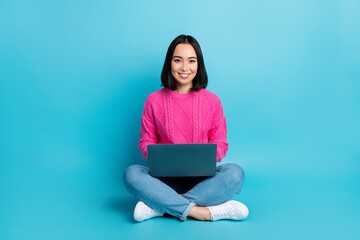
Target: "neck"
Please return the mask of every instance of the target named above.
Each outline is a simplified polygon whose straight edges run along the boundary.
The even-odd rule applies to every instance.
[[[190,86],[182,86],[176,87],[178,88],[174,91],[180,94],[184,94],[189,93],[192,86],[188,85]]]

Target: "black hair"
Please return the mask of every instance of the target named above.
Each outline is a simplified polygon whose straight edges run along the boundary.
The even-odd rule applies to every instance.
[[[205,89],[208,83],[208,79],[206,71],[203,57],[201,49],[199,44],[195,38],[189,35],[180,35],[174,39],[171,43],[168,49],[165,60],[161,75],[161,86],[163,86],[174,91],[178,88],[178,83],[173,76],[171,70],[171,64],[173,56],[174,51],[177,45],[182,43],[191,44],[195,51],[197,56],[198,66],[197,74],[193,80],[193,86],[189,91],[197,91],[203,88]]]

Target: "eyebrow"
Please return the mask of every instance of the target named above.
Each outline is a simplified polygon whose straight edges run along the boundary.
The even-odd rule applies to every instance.
[[[182,57],[180,56],[175,56],[172,58],[181,58],[182,60]],[[189,57],[188,59],[195,58],[193,59],[198,59],[195,57]]]

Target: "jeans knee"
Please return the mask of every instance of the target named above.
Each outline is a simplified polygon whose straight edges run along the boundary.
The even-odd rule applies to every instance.
[[[130,165],[126,170],[124,174],[124,183],[126,186],[135,184],[136,180],[137,181],[139,173],[144,170],[145,167],[140,165]]]
[[[237,185],[241,187],[243,183],[244,179],[244,171],[239,165],[231,163],[225,165],[224,167],[226,168],[226,173],[228,177],[229,178],[227,178],[230,183]]]

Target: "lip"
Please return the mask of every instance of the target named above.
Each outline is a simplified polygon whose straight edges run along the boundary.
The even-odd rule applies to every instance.
[[[190,75],[190,73],[179,73],[180,77],[184,79],[188,78]]]

